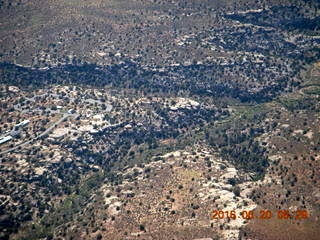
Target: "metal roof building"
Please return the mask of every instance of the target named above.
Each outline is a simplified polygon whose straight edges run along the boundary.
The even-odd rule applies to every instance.
[[[30,122],[30,120],[25,120],[21,122],[20,123],[15,125],[15,127],[20,128],[18,127],[23,127],[29,124]]]
[[[8,136],[0,138],[0,145],[9,141],[13,139],[12,138],[11,136]]]

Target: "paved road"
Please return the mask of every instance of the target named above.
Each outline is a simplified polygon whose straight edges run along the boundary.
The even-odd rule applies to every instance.
[[[44,136],[48,134],[56,127],[66,119],[71,116],[75,117],[74,118],[78,117],[78,114],[74,114],[64,113],[62,117],[54,123],[43,132],[37,136],[30,140],[19,144],[13,147],[2,152],[0,152],[0,155],[8,153],[18,149],[18,148],[22,148],[30,144]]]

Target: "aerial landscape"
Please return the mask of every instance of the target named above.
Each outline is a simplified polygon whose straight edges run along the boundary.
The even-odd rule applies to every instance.
[[[319,239],[320,233],[320,0],[314,0],[115,0],[0,0],[0,240],[79,240],[139,240],[272,240]]]

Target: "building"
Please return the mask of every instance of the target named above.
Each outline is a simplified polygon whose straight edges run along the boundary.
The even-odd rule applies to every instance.
[[[75,112],[75,110],[73,109],[69,109],[68,112],[70,114],[74,114]]]
[[[20,123],[15,125],[15,128],[23,127],[27,126],[30,122],[30,120],[25,120],[21,122]]]
[[[13,139],[12,138],[11,136],[7,136],[5,137],[1,137],[0,140],[0,145],[5,143]]]

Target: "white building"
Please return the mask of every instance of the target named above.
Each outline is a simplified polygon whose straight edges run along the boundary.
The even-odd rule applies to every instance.
[[[73,109],[69,109],[68,112],[70,114],[74,114],[75,112],[75,110]]]
[[[30,122],[30,120],[25,120],[21,122],[20,123],[15,125],[16,128],[27,126]]]
[[[13,139],[12,138],[11,136],[7,136],[5,137],[0,138],[0,145],[5,143]]]

